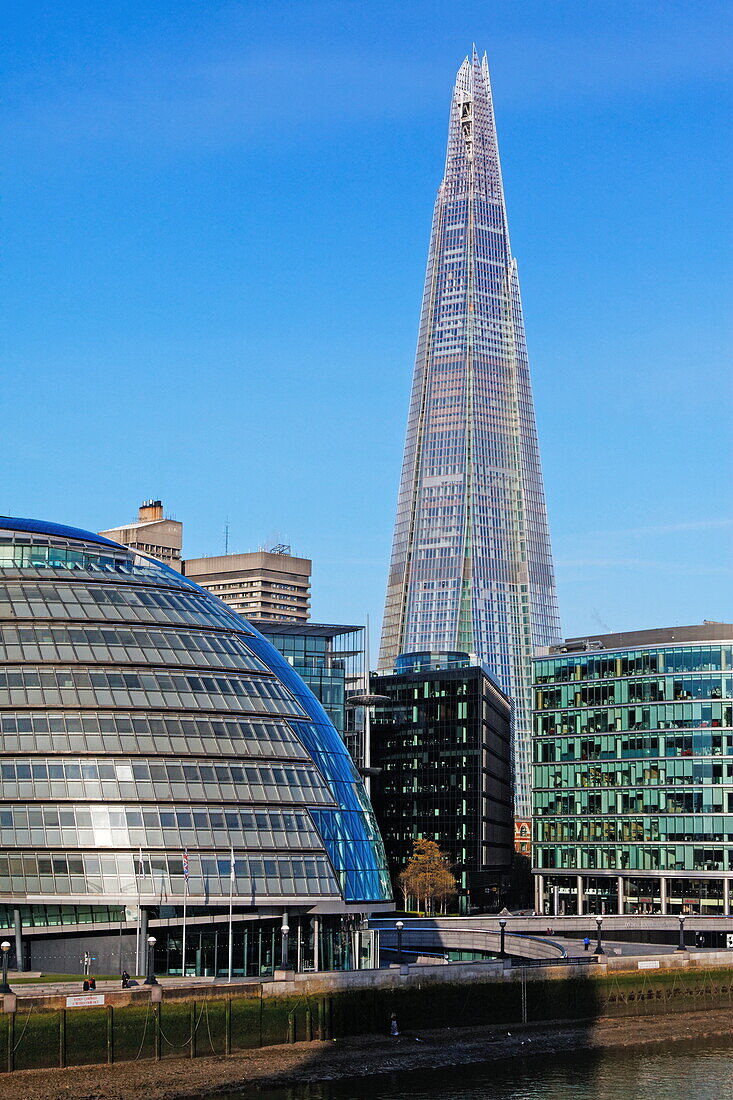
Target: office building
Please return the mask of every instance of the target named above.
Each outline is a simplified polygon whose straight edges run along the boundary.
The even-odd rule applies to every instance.
[[[530,817],[531,662],[536,647],[560,641],[557,602],[516,263],[510,245],[488,67],[474,51],[459,70],[452,98],[445,172],[435,204],[386,598],[379,671],[391,670],[400,653],[453,650],[469,653],[489,668],[513,702],[516,817]]]
[[[259,620],[250,621],[287,660],[320,702],[332,723],[344,740],[357,767],[363,767],[363,723],[347,704],[347,696],[356,692],[363,684],[364,669],[365,627],[355,626]]]
[[[169,517],[165,517],[162,502],[158,500],[147,500],[140,506],[137,520],[99,533],[113,541],[152,556],[180,571],[181,561],[183,524]]]
[[[156,968],[168,973],[182,972],[182,903],[186,891],[189,922],[185,971],[213,975],[227,971],[227,913],[232,890],[235,922],[233,972],[238,975],[266,974],[282,963],[309,968],[347,966],[364,947],[360,921],[366,912],[392,907],[381,841],[364,788],[339,734],[293,667],[246,620],[188,578],[152,558],[97,535],[51,523],[2,518],[0,530],[0,928],[17,928],[21,959],[33,969],[72,973],[85,950],[97,959],[98,972],[135,971],[135,945],[149,930],[156,935]]]
[[[372,782],[372,797],[394,884],[408,861],[416,837],[434,840],[450,855],[459,887],[459,911],[466,913],[472,907],[496,909],[512,862],[513,840],[510,745],[510,702],[484,667],[472,665],[465,653],[413,653],[399,657],[393,672],[371,676],[371,691],[390,700],[375,706],[371,727],[371,764],[382,771]]]
[[[310,581],[312,560],[293,556],[289,547],[280,545],[267,550],[185,560],[184,573],[206,590],[212,592],[232,608],[247,617],[260,621],[307,622],[310,616]]]
[[[733,624],[707,622],[697,625],[571,639],[535,660],[533,869],[538,913],[652,913],[729,915],[733,869]]]

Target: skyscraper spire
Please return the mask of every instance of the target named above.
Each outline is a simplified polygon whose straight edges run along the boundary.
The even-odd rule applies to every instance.
[[[560,640],[559,619],[516,265],[511,253],[487,59],[480,60],[475,48],[458,70],[451,106],[445,171],[435,204],[380,650],[380,669],[391,668],[398,653],[428,650],[470,652],[487,665],[514,700],[514,745],[517,816],[529,816],[529,775],[531,659],[535,648]]]

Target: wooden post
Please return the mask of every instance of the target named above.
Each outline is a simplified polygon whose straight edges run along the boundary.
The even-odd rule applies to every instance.
[[[114,1013],[113,1004],[107,1005],[107,1060],[108,1064],[114,1064]]]
[[[317,1001],[317,1038],[322,1041],[325,1037],[324,1028],[324,1005],[323,998],[319,997]]]
[[[288,1015],[288,1035],[287,1040],[288,1044],[293,1044],[295,1041],[295,1011],[293,1010]]]
[[[306,1004],[305,1015],[305,1039],[308,1041],[312,1041],[313,1037],[312,1014],[310,1001]]]
[[[7,1042],[7,1072],[13,1072],[15,1067],[15,1012],[8,1013]]]
[[[59,1067],[66,1067],[66,1008],[60,1009],[59,1028]]]
[[[190,1020],[190,1057],[195,1059],[196,1055],[196,1001],[191,1001]]]
[[[156,1061],[161,1061],[161,1003],[157,1002],[154,1006],[154,1056]]]
[[[232,998],[228,997],[225,1004],[225,1055],[230,1055],[232,1048]]]

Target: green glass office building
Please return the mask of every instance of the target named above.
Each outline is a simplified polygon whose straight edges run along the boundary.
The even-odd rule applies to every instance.
[[[733,624],[707,622],[697,625],[568,640],[535,659],[533,758],[534,869],[536,910],[548,914],[591,913],[730,914],[733,871]]]

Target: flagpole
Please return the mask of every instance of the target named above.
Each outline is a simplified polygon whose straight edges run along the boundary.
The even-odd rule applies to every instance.
[[[234,852],[232,847],[230,851],[230,883],[229,906],[229,928],[228,951],[228,981],[231,982],[232,978],[233,950],[233,930],[232,926],[233,914],[233,889],[235,876]]]
[[[186,924],[187,906],[188,884],[189,873],[188,868],[188,857],[187,848],[184,851],[184,888],[183,911],[182,946],[182,977],[185,978],[186,939]]]
[[[137,910],[136,945],[136,953],[134,971],[135,976],[140,973],[139,966],[140,953],[139,949],[140,937],[141,909],[140,874],[142,867],[142,850],[139,846],[139,857],[136,877],[138,905]]]

